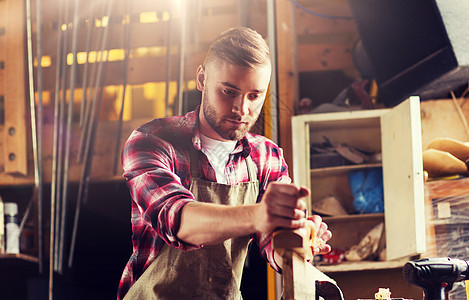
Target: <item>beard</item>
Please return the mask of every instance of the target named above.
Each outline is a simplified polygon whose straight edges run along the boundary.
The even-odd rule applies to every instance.
[[[252,127],[257,119],[253,120],[248,116],[244,119],[239,115],[235,113],[230,114],[222,116],[218,116],[216,110],[211,104],[208,98],[207,93],[204,93],[203,105],[202,107],[205,118],[207,122],[214,130],[219,136],[226,140],[238,140],[242,139],[245,135]],[[242,125],[236,126],[229,122],[230,121],[244,122]]]

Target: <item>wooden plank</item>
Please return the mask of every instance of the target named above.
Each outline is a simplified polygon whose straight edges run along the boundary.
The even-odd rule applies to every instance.
[[[345,32],[355,32],[357,31],[355,23],[351,18],[350,20],[344,19],[330,19],[318,17],[312,15],[308,13],[298,9],[296,11],[296,18],[297,33],[298,35],[317,34],[322,34],[326,33],[331,34]],[[307,7],[312,10],[317,12],[329,15],[338,15],[338,13],[342,13],[345,15],[351,15],[350,10],[340,9],[340,10],[335,7],[328,7],[328,9],[319,9],[316,7]],[[346,7],[348,8],[348,4]]]
[[[311,232],[303,228],[295,230],[279,230],[273,233],[272,244],[277,257],[282,257],[283,299],[290,300],[298,299],[311,300],[316,300],[316,281],[327,281],[336,284],[333,280],[317,269],[311,263],[313,256],[311,246],[314,241],[311,237]]]
[[[302,229],[291,230],[285,229],[281,229],[274,232],[272,240],[272,247],[277,250],[282,249],[289,249],[299,254],[305,260],[312,260],[313,256],[312,249],[311,249],[313,238],[311,235],[311,229],[301,228]]]
[[[311,268],[312,266],[306,259],[312,260],[311,240],[308,233],[304,230],[279,230],[274,233],[272,239],[272,245],[274,249],[282,258],[283,298],[287,300],[302,299],[308,299],[315,300],[315,278],[309,272],[308,264]]]
[[[9,75],[3,77],[4,91],[4,98],[5,130],[3,136],[4,156],[4,171],[7,173],[13,173],[26,175],[28,171],[27,166],[28,157],[27,144],[27,116],[26,95],[25,52],[25,31],[24,5],[23,1],[6,0],[6,11],[5,42],[5,59],[4,72]]]
[[[294,26],[292,7],[291,1],[286,0],[276,1],[276,16],[277,24],[276,28],[277,36],[277,56],[278,96],[278,101],[279,121],[278,125],[279,131],[279,145],[283,148],[285,159],[290,169],[290,174],[294,173],[292,160],[291,119],[295,114],[296,108],[296,103],[298,96],[298,72],[296,62],[297,53],[296,44],[296,32]]]

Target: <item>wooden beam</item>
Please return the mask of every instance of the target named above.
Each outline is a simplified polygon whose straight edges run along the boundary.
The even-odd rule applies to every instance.
[[[293,175],[291,129],[291,118],[295,113],[295,102],[298,97],[298,73],[296,63],[297,52],[296,45],[296,31],[294,26],[293,13],[293,8],[291,2],[287,0],[278,0],[276,3],[276,15],[277,23],[276,27],[277,37],[277,65],[278,87],[279,135],[279,145],[283,148],[285,159],[290,168],[289,173]]]
[[[27,127],[29,123],[27,118],[26,93],[25,56],[25,34],[26,30],[25,26],[24,5],[24,1],[6,0],[5,3],[7,14],[5,15],[6,23],[4,33],[5,54],[2,73],[4,71],[3,82],[3,89],[4,111],[4,128],[3,135],[4,171],[8,173],[25,175],[28,173],[27,166],[28,157],[27,144]]]

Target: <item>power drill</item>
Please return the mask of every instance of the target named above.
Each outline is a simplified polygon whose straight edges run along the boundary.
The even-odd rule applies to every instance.
[[[448,295],[453,287],[454,282],[466,280],[469,276],[469,267],[468,262],[460,259],[455,259],[447,257],[443,257],[441,258],[426,258],[407,262],[403,268],[403,277],[410,283],[420,287],[424,290],[425,300],[430,300],[449,299]]]

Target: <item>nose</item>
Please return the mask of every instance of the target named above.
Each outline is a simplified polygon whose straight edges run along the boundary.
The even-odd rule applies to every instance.
[[[235,99],[232,108],[232,112],[234,112],[242,116],[247,115],[249,112],[249,99],[247,99],[247,95],[241,95]]]

